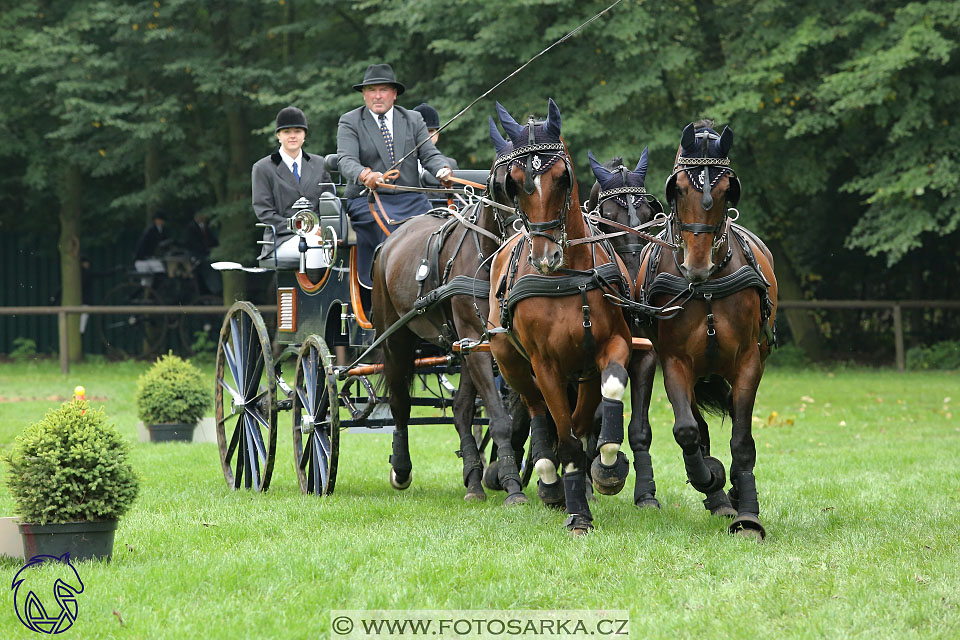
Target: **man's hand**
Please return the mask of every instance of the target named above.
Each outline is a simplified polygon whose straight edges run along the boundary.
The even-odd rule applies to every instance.
[[[449,166],[445,166],[437,172],[436,177],[444,188],[451,188],[453,185],[452,181],[449,179],[452,175],[452,171]]]
[[[359,176],[362,183],[371,191],[376,190],[378,183],[382,181],[383,174],[368,168]]]

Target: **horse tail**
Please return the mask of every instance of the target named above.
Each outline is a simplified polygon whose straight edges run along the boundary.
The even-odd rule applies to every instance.
[[[722,416],[729,412],[731,400],[731,388],[728,382],[720,376],[713,375],[708,378],[702,378],[698,380],[694,388],[694,393],[697,405],[704,413]]]

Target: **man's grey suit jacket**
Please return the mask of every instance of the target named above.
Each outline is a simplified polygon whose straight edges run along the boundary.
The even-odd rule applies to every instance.
[[[367,107],[363,106],[343,114],[338,122],[337,145],[338,160],[341,175],[347,186],[344,195],[348,198],[358,197],[364,187],[357,179],[366,166],[377,172],[386,172],[391,166],[390,156],[378,123]],[[434,175],[446,165],[446,160],[431,142],[422,116],[417,112],[394,105],[393,125],[394,155],[398,162],[420,142],[426,140],[419,148],[417,153],[411,154],[398,168],[401,175],[392,183],[415,187],[420,185],[417,160]]]

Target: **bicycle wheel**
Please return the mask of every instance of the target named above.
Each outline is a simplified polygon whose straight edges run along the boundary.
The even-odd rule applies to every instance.
[[[155,356],[163,347],[167,329],[167,322],[164,316],[139,312],[134,309],[121,313],[98,314],[96,322],[98,336],[105,348],[107,355],[116,358],[143,357]],[[116,306],[142,307],[161,304],[154,290],[136,283],[131,282],[118,285],[107,292],[103,305]]]

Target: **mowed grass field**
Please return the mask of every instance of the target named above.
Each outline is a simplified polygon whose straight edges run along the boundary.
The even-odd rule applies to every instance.
[[[584,539],[571,539],[562,525],[563,515],[537,504],[534,484],[527,488],[532,504],[507,510],[496,492],[482,504],[465,504],[453,427],[412,427],[413,486],[401,493],[387,484],[390,437],[342,433],[336,494],[320,500],[300,495],[293,468],[289,413],[280,412],[278,458],[270,491],[260,495],[226,488],[215,444],[137,444],[134,386],[146,363],[87,364],[62,377],[55,361],[30,364],[0,364],[0,444],[8,447],[20,430],[81,385],[133,444],[132,459],[142,478],[141,496],[119,527],[112,563],[82,563],[78,570],[85,584],[76,624],[62,638],[328,638],[331,609],[623,609],[631,612],[631,638],[957,638],[960,628],[960,374],[849,369],[767,370],[753,417],[758,455],[756,474],[767,541],[762,544],[726,534],[727,521],[711,517],[700,504],[701,495],[686,485],[679,448],[671,437],[672,415],[658,378],[652,410],[654,430],[653,456],[662,511],[638,511],[632,504],[633,472],[623,493],[593,502],[596,531]],[[34,637],[15,617],[12,591],[7,590],[0,605],[0,638]],[[713,452],[729,466],[730,421],[712,423]],[[0,576],[12,581],[20,562],[0,560]],[[12,515],[12,501],[1,488],[0,515]],[[203,367],[213,386],[212,366]]]

